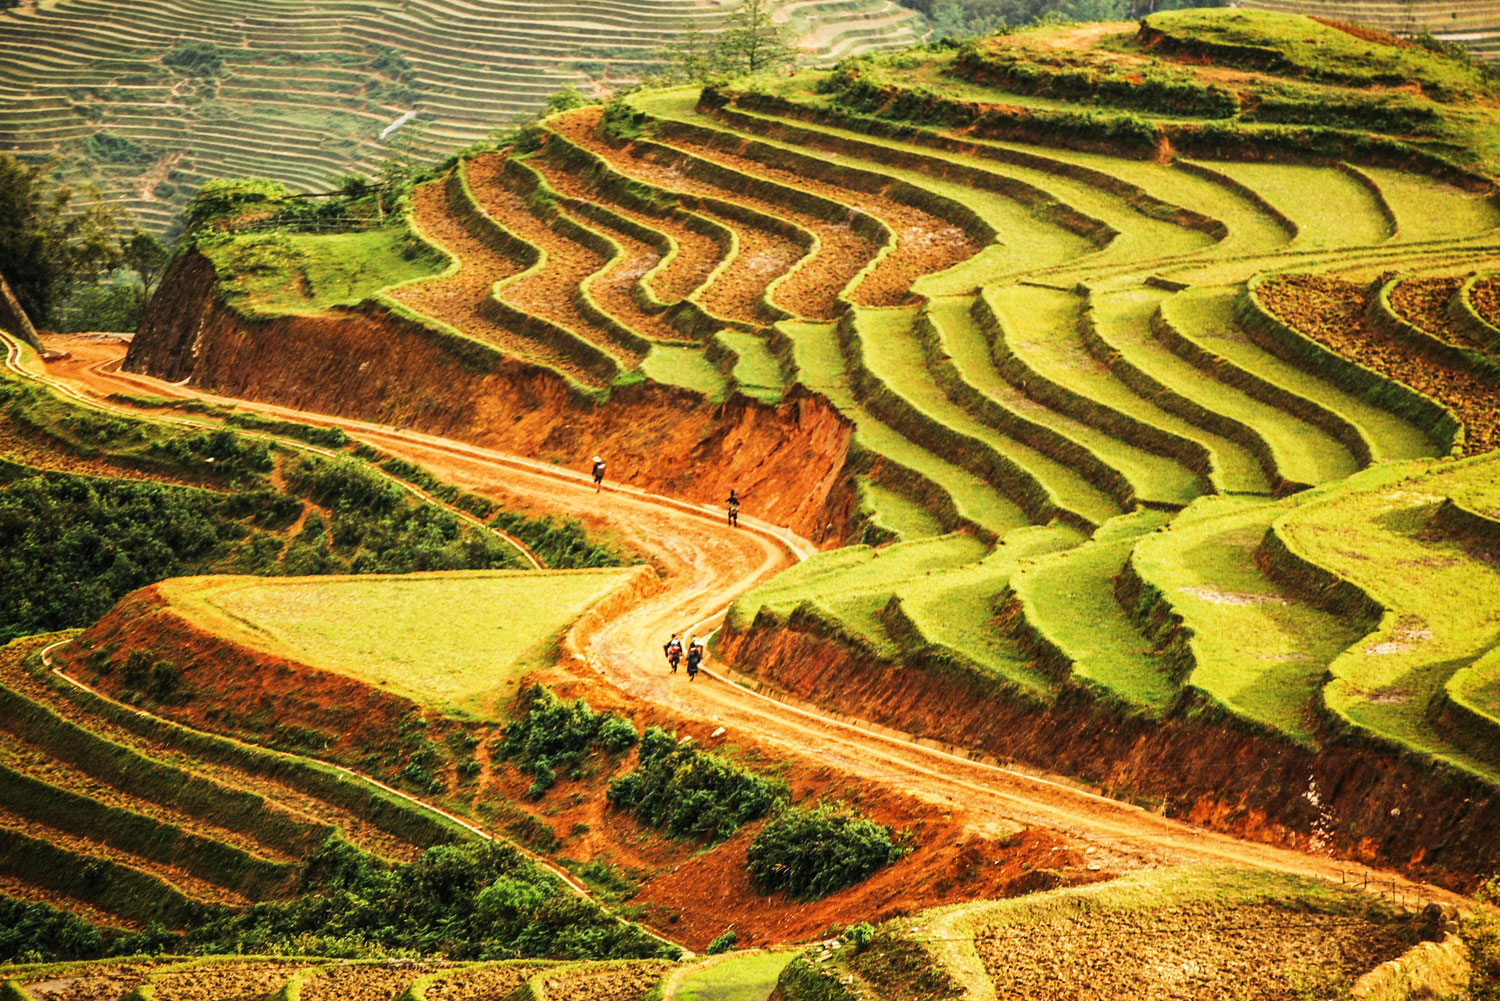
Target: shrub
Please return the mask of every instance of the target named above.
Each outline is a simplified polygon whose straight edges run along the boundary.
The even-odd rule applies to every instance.
[[[556,782],[556,768],[562,768],[576,775],[589,751],[596,747],[611,753],[623,752],[636,742],[636,731],[630,721],[613,714],[595,712],[581,699],[566,704],[546,687],[534,685],[522,694],[519,701],[520,716],[507,725],[495,751],[503,758],[516,760],[522,772],[534,778],[528,794],[534,799],[541,797]]]
[[[747,865],[753,885],[762,893],[784,891],[802,900],[816,900],[863,880],[878,869],[902,857],[906,851],[892,840],[892,830],[845,809],[825,805],[812,809],[790,808],[766,824],[747,850]]]
[[[673,837],[698,837],[716,841],[726,838],[742,825],[766,815],[778,802],[784,802],[789,792],[784,782],[766,779],[719,756],[697,750],[686,744],[678,744],[675,734],[657,727],[648,728],[640,740],[638,767],[611,784],[607,795],[611,805],[631,811],[642,823],[667,830]]]
[[[251,413],[231,413],[225,419],[226,423],[284,437],[292,438],[327,448],[343,448],[348,442],[348,435],[339,427],[321,427],[293,421],[270,418]]]
[[[103,944],[99,930],[85,920],[41,902],[29,902],[0,895],[0,962],[46,962],[93,958],[102,954]]]
[[[1469,951],[1471,974],[1468,996],[1474,1001],[1500,1001],[1500,908],[1500,876],[1494,876],[1481,885],[1475,896],[1479,903],[1462,921],[1461,936]]]
[[[737,934],[734,928],[730,927],[709,943],[705,950],[707,955],[714,955],[729,951],[733,948],[737,940]]]

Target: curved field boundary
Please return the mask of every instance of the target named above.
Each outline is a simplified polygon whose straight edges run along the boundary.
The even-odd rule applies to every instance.
[[[1450,367],[1466,371],[1480,379],[1496,383],[1496,391],[1500,394],[1500,361],[1467,348],[1461,347],[1409,321],[1396,310],[1391,297],[1396,286],[1405,276],[1399,276],[1384,282],[1377,281],[1368,302],[1365,315],[1372,328],[1419,353],[1429,356]]]
[[[1398,219],[1381,186],[1375,179],[1355,165],[1339,160],[1333,165],[1335,169],[1348,176],[1365,189],[1371,195],[1384,222],[1387,234],[1387,241],[1394,240],[1399,234],[1399,224]]]
[[[1304,490],[1309,484],[1288,480],[1281,472],[1275,451],[1262,434],[1249,425],[1198,403],[1164,383],[1130,360],[1101,334],[1095,315],[1094,294],[1090,291],[1088,300],[1080,316],[1079,333],[1086,350],[1137,395],[1192,424],[1241,445],[1253,456],[1277,495]]]
[[[515,970],[521,975],[516,978],[517,986],[523,985],[533,974],[529,972],[538,968],[553,968],[561,964],[556,961],[531,959],[527,960],[507,960],[490,963],[480,963],[462,964],[418,977],[391,1001],[427,1001],[426,989],[445,980],[478,972]],[[500,995],[509,1001],[510,994]],[[295,1001],[289,998],[285,1001]]]
[[[715,106],[706,92],[698,107],[701,112],[729,127],[808,148],[821,149],[871,162],[903,167],[937,178],[996,193],[1020,203],[1047,221],[1084,238],[1098,248],[1104,248],[1120,234],[1114,227],[1075,208],[1048,192],[1024,181],[923,153],[831,134],[736,111],[727,106]],[[787,151],[776,150],[784,157]]]
[[[1289,243],[1296,241],[1302,231],[1296,222],[1264,198],[1259,192],[1228,175],[1199,163],[1179,158],[1172,161],[1173,167],[1222,187],[1244,200],[1250,202],[1275,221],[1287,236]]]
[[[96,840],[148,860],[183,869],[188,874],[257,901],[285,895],[295,886],[299,866],[258,857],[232,845],[188,832],[144,814],[109,805],[0,765],[0,805],[69,833]]]
[[[1500,767],[1500,718],[1491,707],[1480,706],[1471,696],[1472,690],[1482,685],[1494,685],[1500,681],[1500,644],[1472,663],[1454,672],[1435,696],[1428,710],[1428,719],[1436,729],[1462,749],[1493,766]]]
[[[1214,378],[1322,430],[1351,453],[1361,468],[1372,463],[1375,447],[1363,430],[1337,411],[1307,397],[1293,392],[1260,377],[1205,347],[1201,342],[1178,329],[1166,314],[1166,302],[1151,318],[1151,331],[1173,352]]]
[[[1239,322],[1255,343],[1286,361],[1361,396],[1371,403],[1427,431],[1444,455],[1460,455],[1464,446],[1463,426],[1454,413],[1438,401],[1335,352],[1285,323],[1262,303],[1257,293],[1258,286],[1272,275],[1260,274],[1247,283],[1236,305]]]
[[[1480,343],[1495,351],[1500,351],[1500,328],[1483,317],[1478,311],[1473,302],[1474,289],[1478,282],[1496,278],[1494,274],[1479,273],[1467,279],[1449,302],[1449,317],[1459,327]]]
[[[216,910],[193,900],[172,885],[153,875],[106,858],[79,855],[46,841],[0,826],[0,871],[60,894],[83,901],[108,913],[144,925],[153,920],[169,928],[182,929],[200,922]]]
[[[1096,526],[1082,516],[1062,508],[1049,491],[1027,471],[983,442],[950,428],[929,416],[874,374],[865,363],[857,313],[849,312],[837,324],[839,342],[857,395],[874,416],[886,422],[915,443],[931,450],[935,446],[954,463],[974,474],[1017,504],[1034,523],[1045,524],[1057,516],[1090,532]]]
[[[580,179],[591,189],[615,201],[623,207],[649,217],[669,217],[686,229],[709,237],[721,246],[719,259],[695,289],[673,303],[660,299],[649,284],[658,272],[665,272],[673,255],[681,252],[681,243],[667,235],[672,248],[659,264],[641,278],[642,308],[651,311],[658,307],[672,312],[671,323],[686,333],[701,340],[716,330],[726,328],[755,331],[759,324],[715,314],[701,305],[700,299],[738,256],[740,246],[735,230],[685,206],[683,194],[656,188],[620,173],[601,156],[554,131],[550,133],[543,154]],[[589,211],[608,211],[599,202],[589,202]],[[662,195],[668,196],[668,204],[662,204]]]
[[[1101,430],[1135,446],[1181,463],[1215,489],[1222,489],[1217,461],[1212,452],[1201,443],[1140,420],[1112,407],[1076,393],[1033,368],[1007,344],[1010,334],[998,313],[988,299],[986,290],[981,290],[973,308],[973,317],[990,338],[995,365],[1002,376],[1025,395],[1068,416]]]
[[[999,402],[966,381],[956,367],[948,350],[944,333],[930,315],[930,302],[916,317],[916,333],[923,346],[927,365],[935,381],[951,399],[986,424],[997,429],[1061,463],[1069,465],[1127,510],[1137,504],[1137,489],[1127,476],[1094,451],[1055,429],[1023,415]]]
[[[555,997],[548,989],[548,982],[556,977],[563,981],[564,992],[556,996],[558,1001],[571,997],[578,988],[568,989],[568,980],[586,981],[595,977],[604,978],[611,972],[639,969],[644,972],[660,973],[663,979],[670,969],[669,964],[638,960],[603,960],[570,964],[566,964],[541,971],[529,978],[525,984],[508,997],[505,1001],[550,1001]]]
[[[327,963],[325,959],[314,957],[297,957],[237,956],[221,955],[186,961],[154,971],[144,980],[121,997],[118,1001],[161,1001],[156,989],[179,975],[188,974],[210,967],[224,967],[243,964],[263,964],[290,967],[282,977],[278,972],[275,978],[280,984],[273,993],[279,993],[291,980],[305,971],[297,968],[306,966],[314,970]],[[255,985],[263,991],[265,986]]]
[[[468,178],[466,163],[461,161],[453,170],[447,183],[454,214],[487,243],[496,248],[514,247],[516,257],[526,265],[525,270],[496,282],[480,309],[497,323],[529,338],[550,346],[591,376],[607,384],[618,378],[625,368],[620,359],[580,334],[553,321],[510,305],[504,298],[507,290],[542,273],[548,267],[546,250],[520,237],[484,209],[475,194]]]

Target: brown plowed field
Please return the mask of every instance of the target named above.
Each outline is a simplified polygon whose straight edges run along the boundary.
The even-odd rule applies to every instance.
[[[1338,914],[1326,914],[1261,905],[1220,908],[1209,905],[1186,905],[1156,909],[1093,911],[1074,916],[987,928],[976,935],[975,944],[1000,1001],[1085,1001],[1130,998],[1145,1001],[1220,1001],[1236,997],[1275,1001],[1344,996],[1356,977],[1409,948],[1402,926]]]
[[[417,311],[440,320],[477,339],[491,342],[523,359],[534,360],[567,373],[585,384],[594,380],[552,346],[495,323],[481,309],[494,283],[520,272],[520,264],[497,253],[474,236],[451,213],[442,182],[434,182],[412,190],[413,216],[418,227],[429,239],[445,248],[459,260],[461,266],[454,275],[421,281],[390,292],[392,298]]]
[[[154,977],[152,981],[158,1001],[262,1001],[301,969],[307,969],[307,963],[242,962],[231,961],[206,963],[177,971],[166,971]]]
[[[23,988],[38,1001],[117,1001],[120,997],[167,963],[110,963],[83,967],[77,970],[45,979],[23,983]]]
[[[1477,455],[1500,447],[1500,415],[1495,404],[1500,388],[1433,358],[1423,356],[1373,330],[1365,319],[1367,288],[1362,284],[1316,275],[1284,275],[1265,282],[1260,287],[1261,300],[1279,319],[1337,352],[1440,401],[1456,414],[1466,429],[1465,455]]]
[[[545,976],[543,983],[548,1001],[637,1001],[665,976],[666,968],[660,965],[644,965],[615,968],[596,972],[579,973],[573,977],[562,971],[555,976]]]
[[[103,783],[91,776],[60,762],[47,752],[25,742],[15,735],[8,734],[0,748],[0,762],[21,773],[108,805],[146,815],[164,823],[175,825],[189,833],[228,844],[261,857],[277,861],[296,861],[292,856],[273,846],[261,844],[246,832],[215,826],[206,818],[197,817],[130,794]]]
[[[698,300],[707,309],[719,315],[750,322],[762,322],[754,305],[770,284],[804,256],[803,248],[786,236],[723,216],[708,205],[692,207],[737,233],[739,249],[736,257]],[[598,155],[620,174],[672,193],[719,199],[767,211],[738,193],[689,179],[674,168],[639,159],[597,138],[594,119],[581,113],[556,120],[552,127],[571,142]],[[816,302],[797,302],[786,296],[789,280],[778,287],[775,304],[795,314],[811,318],[821,306]],[[772,213],[786,217],[783,208],[773,208]],[[802,270],[813,267],[810,261]]]
[[[670,213],[654,216],[628,208],[598,189],[583,182],[576,173],[552,161],[547,152],[558,148],[550,143],[541,153],[526,162],[542,172],[552,187],[565,196],[595,202],[643,226],[665,233],[676,242],[678,252],[665,268],[655,274],[647,284],[660,301],[670,304],[688,296],[700,288],[723,257],[726,249],[710,236],[689,227],[681,219]]]
[[[407,963],[393,966],[364,964],[343,966],[315,975],[303,984],[300,996],[303,1001],[389,1001],[406,988],[412,981],[437,969],[435,964]]]
[[[86,838],[47,825],[37,818],[28,816],[0,807],[0,826],[47,842],[57,848],[81,857],[104,858],[148,873],[174,886],[191,899],[208,904],[220,904],[231,907],[247,907],[251,901],[239,893],[208,882],[181,869],[135,855],[94,839]]]
[[[420,848],[386,833],[343,809],[308,796],[280,782],[224,766],[200,761],[170,747],[157,745],[121,727],[84,710],[29,674],[22,665],[27,655],[45,644],[41,639],[29,642],[22,641],[0,649],[0,681],[12,688],[48,705],[62,717],[159,761],[187,769],[228,787],[249,790],[265,797],[277,806],[310,822],[337,825],[353,843],[385,858],[404,861],[413,859],[421,852]]]
[[[1461,278],[1414,278],[1398,282],[1392,290],[1390,298],[1392,308],[1400,316],[1417,327],[1452,344],[1482,351],[1485,347],[1453,324],[1447,313],[1448,302],[1465,280]]]
[[[899,305],[908,300],[912,283],[922,275],[942,271],[978,253],[983,248],[962,229],[932,214],[879,193],[866,192],[850,193],[847,189],[750,158],[675,138],[671,144],[703,159],[715,161],[732,168],[805,190],[858,208],[884,222],[896,236],[896,246],[852,291],[850,297],[856,304],[875,307]]]
[[[546,222],[532,213],[524,196],[513,190],[502,174],[505,158],[500,153],[478,157],[468,163],[468,178],[477,201],[486,212],[512,232],[546,252],[546,263],[541,269],[503,287],[500,298],[517,309],[548,320],[571,331],[634,366],[644,355],[617,341],[615,335],[586,316],[574,301],[573,291],[610,263],[600,253],[558,234]]]
[[[503,998],[520,986],[537,971],[536,967],[518,966],[501,968],[484,968],[461,971],[438,979],[425,988],[425,995],[428,1001],[492,1001],[496,998]]]
[[[35,902],[44,902],[99,926],[125,929],[135,931],[142,927],[140,923],[107,913],[86,902],[61,895],[51,890],[46,890],[7,874],[0,874],[0,896]]]
[[[1492,325],[1500,327],[1500,277],[1490,277],[1476,282],[1472,292],[1472,304],[1479,315]]]

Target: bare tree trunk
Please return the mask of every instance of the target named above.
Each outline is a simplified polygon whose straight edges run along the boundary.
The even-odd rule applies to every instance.
[[[0,328],[25,341],[39,352],[43,351],[38,335],[30,320],[14,295],[4,276],[0,273]]]

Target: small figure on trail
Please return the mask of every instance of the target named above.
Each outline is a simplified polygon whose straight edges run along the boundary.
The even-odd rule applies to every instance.
[[[596,486],[596,494],[602,487],[602,483],[605,473],[606,464],[602,458],[596,455],[593,459],[592,472],[593,480]]]
[[[726,502],[727,506],[728,525],[732,527],[738,527],[739,510],[741,501],[735,489],[732,488]]]
[[[664,652],[672,673],[676,674],[683,651],[683,644],[674,632],[664,648]]]
[[[687,655],[687,672],[690,682],[694,680],[699,671],[700,665],[704,655],[704,649],[701,642],[694,638],[690,643]]]

